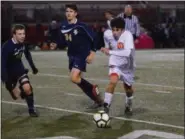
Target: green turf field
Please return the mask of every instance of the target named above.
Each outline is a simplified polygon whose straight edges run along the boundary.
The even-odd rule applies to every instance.
[[[2,139],[39,139],[49,137],[52,139],[58,139],[61,135],[60,139],[67,139],[65,136],[82,139],[160,139],[169,138],[167,139],[183,138],[184,132],[184,50],[179,49],[177,50],[156,50],[136,51],[136,63],[137,67],[134,87],[135,91],[133,109],[133,116],[129,117],[124,115],[124,110],[125,96],[121,83],[117,86],[110,111],[111,121],[111,128],[105,129],[98,129],[92,121],[92,116],[95,111],[87,111],[86,107],[92,103],[81,91],[81,90],[69,81],[68,74],[68,60],[65,52],[33,52],[33,58],[40,72],[39,74],[35,76],[30,73],[30,79],[34,89],[36,103],[40,114],[40,118],[29,118],[26,105],[23,100],[13,101],[2,84],[2,101],[1,105],[2,125]],[[92,65],[88,65],[88,72],[83,75],[92,82],[99,85],[101,92],[103,93],[108,82],[108,69],[107,65],[108,61],[108,57],[98,52],[94,62]]]

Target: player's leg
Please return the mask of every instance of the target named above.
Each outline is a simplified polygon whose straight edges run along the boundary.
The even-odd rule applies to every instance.
[[[133,87],[132,85],[134,81],[134,77],[132,73],[130,75],[130,73],[128,74],[122,74],[123,79],[122,77],[123,85],[124,89],[126,93],[125,104],[125,113],[130,113],[131,115],[132,111],[133,96],[134,91],[133,88]]]
[[[72,58],[68,59],[70,60],[69,63],[69,69],[71,70],[70,77],[71,81],[79,86],[86,95],[94,101],[98,103],[101,103],[102,102],[99,96],[99,93],[97,85],[94,85],[89,82],[83,78],[81,76],[82,72],[85,72],[86,70],[86,61],[82,59],[72,57]]]
[[[115,67],[111,68],[109,70],[109,75],[110,79],[108,80],[110,80],[108,86],[106,88],[104,100],[104,111],[108,113],[109,112],[109,108],[111,104],[113,95],[114,93],[115,88],[119,80],[120,75],[119,70]]]
[[[94,91],[95,86],[93,85],[83,78],[81,78],[81,71],[79,69],[73,68],[72,69],[70,75],[70,77],[71,81],[79,86],[86,95],[94,101],[97,101],[97,95],[98,95],[96,91]]]
[[[30,83],[29,78],[27,74],[25,74],[19,78],[20,90],[21,90],[22,98],[25,98],[28,108],[29,113],[31,117],[38,117],[38,114],[35,109],[34,104],[34,98],[33,89]]]
[[[19,95],[17,95],[21,93],[17,91],[19,90],[16,89],[16,83],[14,83],[11,81],[7,81],[6,83],[5,81],[5,86],[6,88],[9,92],[11,96],[14,100],[18,99]]]

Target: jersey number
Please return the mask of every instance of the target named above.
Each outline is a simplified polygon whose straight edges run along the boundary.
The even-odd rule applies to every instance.
[[[70,34],[65,34],[65,37],[66,41],[72,41],[72,35]]]
[[[124,44],[120,42],[117,44],[117,48],[119,49],[123,49],[124,48]]]

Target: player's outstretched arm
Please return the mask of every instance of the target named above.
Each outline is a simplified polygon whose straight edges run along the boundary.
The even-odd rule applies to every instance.
[[[129,56],[131,53],[131,49],[123,49],[121,50],[110,50],[109,53],[111,55],[122,56],[129,57]]]
[[[30,66],[32,68],[33,74],[37,74],[38,73],[38,69],[36,67],[34,63],[30,52],[27,47],[25,47],[25,51],[24,52],[26,59],[27,59]]]

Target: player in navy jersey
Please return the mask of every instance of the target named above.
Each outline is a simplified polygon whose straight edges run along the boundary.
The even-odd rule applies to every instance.
[[[25,28],[24,26],[20,24],[15,24],[12,29],[13,37],[3,44],[1,52],[1,79],[3,83],[5,83],[6,88],[10,93],[13,99],[15,100],[21,96],[21,98],[26,100],[28,106],[28,110],[31,117],[38,117],[38,114],[35,109],[34,104],[33,90],[29,80],[28,74],[27,76],[28,71],[24,66],[21,59],[22,59],[22,54],[24,53],[26,58],[28,61],[33,71],[33,74],[37,74],[38,70],[35,66],[32,59],[31,54],[28,49],[28,48],[24,46],[25,34]],[[19,85],[19,87],[16,86]]]
[[[99,94],[98,86],[90,83],[88,81],[81,77],[82,72],[86,72],[86,63],[90,64],[93,60],[95,55],[97,43],[96,41],[96,37],[92,30],[85,24],[81,22],[77,19],[78,10],[76,5],[74,4],[68,4],[70,5],[66,5],[66,13],[65,13],[67,20],[62,23],[61,28],[62,35],[64,39],[65,43],[68,47],[68,52],[67,52],[69,59],[69,63],[70,77],[71,81],[79,86],[83,91],[90,98],[95,102],[93,106],[90,108],[96,108],[102,105],[102,101]]]

